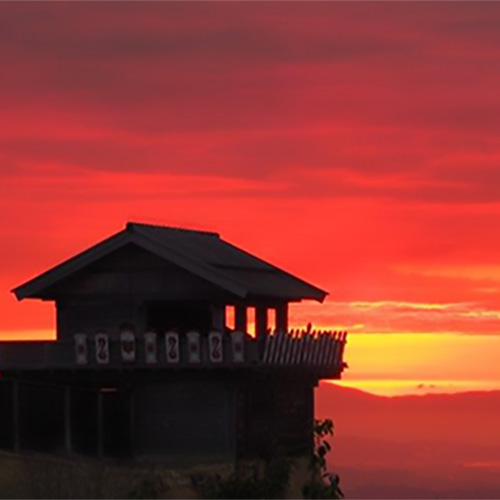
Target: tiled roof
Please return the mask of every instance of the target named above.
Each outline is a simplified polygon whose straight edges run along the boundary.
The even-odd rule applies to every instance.
[[[126,245],[135,244],[239,297],[261,297],[291,300],[312,299],[321,301],[326,297],[326,292],[276,267],[225,241],[216,233],[135,223],[128,223],[125,229],[13,290],[18,299],[41,297],[45,289],[114,251]]]

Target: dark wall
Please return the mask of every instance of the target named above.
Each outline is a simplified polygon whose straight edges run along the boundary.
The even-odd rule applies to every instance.
[[[192,329],[202,332],[207,332],[211,329],[212,323],[212,310],[209,302],[193,301],[170,301],[168,302],[152,301],[147,303],[146,308],[146,320],[148,328],[152,328],[159,332],[164,332],[171,329],[175,329],[180,332],[186,332]]]
[[[84,455],[95,456],[99,454],[99,446],[98,441],[99,437],[98,390],[89,390],[76,388],[71,389],[70,413],[71,427],[71,448],[73,452]]]
[[[58,338],[62,340],[72,340],[75,333],[86,333],[91,336],[100,331],[104,331],[113,339],[118,339],[121,325],[125,323],[133,325],[139,334],[151,328],[161,333],[174,329],[182,333],[194,329],[206,333],[212,328],[213,308],[209,302],[201,301],[147,301],[143,303],[118,299],[114,301],[104,299],[101,303],[86,301],[60,302],[57,308],[57,324]]]
[[[135,397],[135,436],[136,452],[138,456],[153,456],[163,455],[167,458],[176,455],[203,458],[217,458],[228,459],[234,455],[234,438],[232,402],[232,391],[221,383],[199,381],[195,383],[176,383],[138,388]]]
[[[314,417],[314,384],[296,380],[270,376],[268,379],[260,378],[250,380],[239,388],[237,405],[238,419],[237,441],[238,456],[242,458],[268,458],[276,455],[301,456],[309,454],[312,450],[312,433]]]
[[[65,400],[64,387],[24,382],[19,385],[19,430],[20,448],[23,451],[56,452],[65,450],[65,420],[64,416]]]
[[[14,386],[11,381],[1,380],[0,383],[0,449],[7,450],[14,450],[15,443],[14,442],[14,413],[13,409],[14,395]]]
[[[0,449],[56,453],[69,451],[83,455],[125,458],[129,457],[167,459],[232,460],[236,458],[269,458],[277,455],[302,456],[312,453],[312,443],[314,382],[247,371],[244,375],[233,372],[180,371],[169,375],[149,372],[126,382],[122,378],[97,384],[89,380],[85,385],[82,379],[69,390],[63,385],[21,381],[0,380]]]
[[[276,396],[276,418],[279,423],[277,430],[277,434],[280,445],[286,451],[288,455],[294,455],[299,456],[311,453],[313,441],[312,434],[314,418],[314,386],[297,383],[288,383],[281,388]]]
[[[57,330],[59,339],[73,339],[74,333],[85,333],[92,335],[101,330],[107,333],[112,338],[118,339],[121,324],[128,323],[135,325],[138,329],[143,330],[145,323],[145,310],[132,301],[123,300],[119,301],[103,300],[101,303],[84,301],[62,302],[57,304]]]
[[[124,389],[101,392],[102,430],[102,447],[101,454],[107,457],[122,458],[129,458],[134,455],[133,448],[133,415],[132,410],[133,394],[129,391]]]
[[[118,337],[120,324],[131,323],[139,332],[153,326],[162,332],[169,327],[209,329],[212,321],[212,312],[211,305],[218,304],[222,307],[227,297],[223,292],[206,281],[135,246],[130,245],[117,251],[82,270],[61,283],[51,290],[51,294],[56,297],[58,338],[63,339],[71,338],[77,332],[92,334],[101,329],[113,337]]]

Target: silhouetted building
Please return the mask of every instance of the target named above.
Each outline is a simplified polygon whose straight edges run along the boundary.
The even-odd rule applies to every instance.
[[[288,329],[288,303],[309,299],[323,301],[327,293],[227,243],[214,233],[130,223],[125,229],[13,290],[19,300],[28,298],[55,301],[57,314],[57,339],[53,341],[7,342],[0,344],[0,405],[0,447],[20,451],[70,452],[90,455],[120,457],[189,458],[215,460],[264,457],[275,452],[304,456],[312,450],[312,428],[314,416],[314,388],[321,378],[339,378],[344,366],[342,355],[346,333]],[[247,315],[248,308],[255,308],[255,334],[250,336]],[[234,323],[228,328],[227,311],[233,311]],[[274,310],[275,324],[268,324],[269,310]]]

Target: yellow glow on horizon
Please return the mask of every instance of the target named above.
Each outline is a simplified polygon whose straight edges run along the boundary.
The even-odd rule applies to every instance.
[[[500,350],[500,335],[462,335],[454,333],[352,333],[348,336],[344,357],[349,366],[343,373],[342,380],[334,382],[342,386],[354,388],[381,395],[419,394],[441,392],[457,392],[475,390],[493,390],[500,389],[500,368],[498,364],[498,354]],[[0,331],[0,341],[33,340],[52,340],[56,338],[54,329],[14,331]]]
[[[348,336],[345,357],[349,367],[344,373],[340,384],[379,394],[419,393],[440,391],[453,392],[468,390],[487,390],[500,389],[500,369],[498,365],[498,354],[500,350],[500,336],[492,335],[462,335],[450,333],[435,333],[367,334],[357,333]]]
[[[55,330],[51,329],[38,329],[36,330],[8,331],[0,331],[0,341],[22,341],[45,340],[56,340],[56,334]]]
[[[326,381],[330,383],[344,387],[356,389],[373,394],[381,396],[417,395],[447,393],[455,393],[473,391],[483,391],[500,390],[500,382],[487,380],[400,380],[383,380],[374,379],[370,380],[344,380]]]

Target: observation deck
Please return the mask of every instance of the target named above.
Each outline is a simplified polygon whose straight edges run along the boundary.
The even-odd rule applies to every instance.
[[[171,330],[162,336],[150,331],[139,337],[128,331],[121,332],[119,339],[100,331],[92,335],[80,333],[74,335],[74,339],[52,341],[6,342],[0,343],[0,371],[17,370],[123,370],[146,369],[157,370],[180,369],[230,369],[259,368],[280,369],[293,368],[313,371],[322,377],[339,378],[346,365],[343,356],[347,336],[347,332],[320,330],[292,329],[287,332],[273,331],[258,339],[239,331],[228,333],[190,331],[183,335]]]

